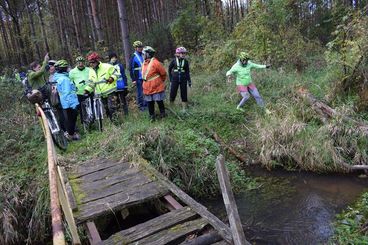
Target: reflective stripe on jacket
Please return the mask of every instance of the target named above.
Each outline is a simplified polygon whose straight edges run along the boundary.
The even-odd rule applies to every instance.
[[[111,93],[116,91],[116,82],[118,74],[114,66],[111,65],[106,63],[102,63],[100,62],[96,69],[90,68],[89,71],[89,79],[90,83],[86,86],[85,90],[89,92],[93,92],[93,90],[96,94],[100,94],[104,97],[110,94]],[[106,82],[111,76],[114,80],[111,84]]]
[[[176,58],[170,62],[168,70],[169,76],[171,82],[187,82],[191,85],[191,81],[189,69],[189,63],[186,59],[182,59]]]
[[[146,59],[142,67],[143,81],[143,93],[146,95],[151,95],[157,93],[159,93],[165,91],[165,82],[167,75],[166,71],[164,67],[161,62],[159,62],[156,58]]]
[[[129,70],[130,72],[130,76],[133,81],[141,80],[142,78],[142,66],[144,62],[143,55],[140,53],[136,51],[135,51],[131,57],[130,62]]]

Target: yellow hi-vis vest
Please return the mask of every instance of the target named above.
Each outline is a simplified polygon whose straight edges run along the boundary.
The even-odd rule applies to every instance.
[[[101,94],[101,96],[105,97],[111,93],[116,91],[116,81],[119,74],[115,67],[109,64],[100,62],[96,70],[92,68],[89,69],[89,79],[90,83],[86,86],[85,90],[89,92],[93,92],[93,91],[97,94]],[[111,76],[114,80],[111,84],[107,83],[106,80],[110,78]]]

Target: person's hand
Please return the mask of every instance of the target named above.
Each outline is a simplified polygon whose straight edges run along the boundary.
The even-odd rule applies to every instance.
[[[267,63],[266,68],[270,68],[271,66],[272,65],[268,64]]]
[[[113,83],[114,79],[111,77],[107,79],[106,82],[106,83],[110,84]]]
[[[227,82],[230,83],[232,82],[232,76],[227,76]]]
[[[46,55],[44,57],[44,61],[48,62],[50,59],[49,55],[47,52]]]
[[[132,84],[136,84],[136,81],[132,81]]]
[[[189,84],[188,82],[188,85],[191,89],[192,86],[191,81]]]
[[[89,95],[89,91],[88,90],[84,90],[84,95],[87,96]]]

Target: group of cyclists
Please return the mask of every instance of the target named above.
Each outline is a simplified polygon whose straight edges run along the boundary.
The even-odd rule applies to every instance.
[[[76,131],[77,118],[79,113],[82,124],[84,116],[81,105],[89,98],[98,95],[101,99],[107,116],[113,121],[116,115],[117,108],[122,108],[123,115],[128,115],[128,103],[126,97],[128,93],[128,80],[125,74],[124,66],[119,60],[118,56],[114,51],[108,54],[108,62],[103,62],[101,56],[96,52],[92,52],[85,58],[79,55],[75,60],[75,67],[71,69],[67,60],[51,60],[47,53],[42,63],[36,61],[31,63],[27,76],[26,83],[28,88],[26,93],[28,100],[32,103],[41,103],[47,98],[56,109],[61,127],[65,133],[65,137],[69,140],[79,140],[80,136]],[[131,57],[128,68],[133,85],[136,86],[137,104],[140,110],[144,111],[148,108],[149,117],[151,121],[156,120],[155,109],[155,101],[158,105],[160,119],[166,116],[164,103],[165,95],[165,82],[167,75],[165,67],[155,56],[156,52],[151,46],[144,46],[141,41],[136,41],[132,44],[135,50]],[[174,102],[177,92],[180,86],[182,102],[186,107],[187,101],[187,85],[191,86],[189,63],[186,58],[187,50],[183,47],[176,48],[175,57],[168,68],[171,85],[170,94],[170,102]]]
[[[75,60],[75,67],[71,70],[69,63],[63,59],[56,61],[50,59],[47,53],[42,63],[34,62],[30,63],[30,70],[27,75],[27,83],[33,90],[28,90],[27,97],[33,103],[40,103],[47,97],[57,109],[62,130],[65,132],[65,137],[70,140],[79,140],[80,136],[76,131],[76,124],[78,113],[83,124],[83,111],[81,105],[89,98],[98,95],[101,100],[107,116],[113,121],[116,115],[117,108],[122,108],[123,115],[128,115],[128,102],[126,97],[128,93],[128,80],[125,74],[124,66],[119,60],[118,55],[114,52],[108,53],[108,62],[102,62],[101,56],[96,52],[92,52],[85,58],[79,55]],[[149,46],[144,46],[141,41],[133,42],[134,52],[131,56],[128,68],[133,85],[136,86],[137,103],[139,110],[144,111],[148,108],[149,119],[154,122],[157,117],[155,113],[155,101],[159,109],[158,118],[166,117],[164,101],[165,97],[165,81],[169,73],[170,85],[170,93],[169,102],[174,102],[179,88],[184,110],[187,108],[188,99],[187,93],[188,87],[192,86],[189,63],[186,58],[187,50],[183,47],[178,47],[175,51],[175,58],[169,63],[168,73],[162,63],[155,58],[156,50]],[[252,94],[258,104],[265,109],[266,113],[271,113],[264,106],[264,102],[251,78],[251,68],[269,68],[271,65],[259,65],[252,62],[248,53],[240,52],[238,60],[226,74],[230,83],[232,77],[236,77],[237,90],[243,98],[235,109],[245,111],[242,107]],[[54,84],[50,88],[44,84]]]

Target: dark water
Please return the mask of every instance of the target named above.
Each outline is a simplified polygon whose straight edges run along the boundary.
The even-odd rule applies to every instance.
[[[353,204],[364,190],[368,191],[368,179],[359,178],[353,175],[343,176],[320,175],[304,173],[295,173],[276,171],[271,172],[259,170],[252,170],[254,176],[259,178],[260,187],[256,189],[238,194],[236,198],[239,212],[247,238],[253,243],[260,244],[325,244],[333,234],[332,222],[334,221],[335,215],[339,213],[350,204]],[[221,197],[216,200],[202,202],[208,206],[210,210],[221,218],[226,220],[226,215],[224,205]]]

